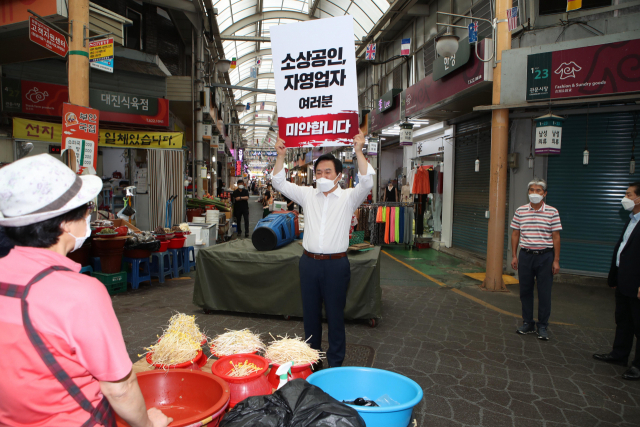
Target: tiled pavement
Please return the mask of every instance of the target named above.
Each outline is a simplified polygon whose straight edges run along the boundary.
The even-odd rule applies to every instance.
[[[347,325],[348,343],[367,345],[377,350],[373,367],[399,372],[417,381],[424,388],[424,398],[414,411],[419,426],[581,426],[615,426],[628,427],[640,425],[640,384],[621,380],[622,368],[595,362],[591,357],[592,352],[610,349],[612,331],[559,326],[551,327],[552,341],[542,342],[531,335],[522,337],[514,333],[517,319],[497,313],[444,288],[413,286],[383,286],[383,320],[377,328],[371,328],[364,323],[354,322]],[[193,282],[189,279],[167,281],[163,286],[157,283],[113,298],[114,307],[122,326],[130,356],[135,360],[143,347],[153,341],[173,311],[196,314],[198,322],[207,333],[214,335],[228,328],[235,329],[249,327],[260,333],[303,335],[301,319],[286,320],[276,317],[221,313],[206,315],[191,303]],[[407,280],[419,280],[416,273],[407,270]],[[392,261],[382,258],[383,269]]]
[[[471,282],[458,273],[472,267],[452,261],[443,263],[436,255],[420,251],[422,255],[405,255],[404,261],[410,262],[413,256],[439,269],[428,271],[448,286],[442,287],[382,254],[383,319],[377,328],[371,328],[362,321],[347,324],[347,343],[371,346],[376,352],[373,367],[395,371],[412,378],[422,386],[425,396],[413,411],[419,427],[458,426],[581,427],[640,426],[640,382],[628,382],[619,378],[624,368],[599,363],[592,359],[592,353],[609,351],[613,335],[612,314],[608,306],[602,311],[601,328],[550,325],[551,340],[544,343],[532,335],[522,337],[514,333],[519,319],[492,310],[452,291],[454,287],[475,295]],[[151,343],[174,311],[196,314],[199,325],[211,336],[228,329],[248,328],[267,335],[303,335],[301,319],[285,320],[279,317],[221,313],[206,315],[192,303],[193,279],[183,278],[160,285],[156,282],[114,297],[113,302],[132,361],[136,360],[143,347]],[[591,313],[597,313],[602,295],[578,287],[573,292],[584,292],[574,296]]]

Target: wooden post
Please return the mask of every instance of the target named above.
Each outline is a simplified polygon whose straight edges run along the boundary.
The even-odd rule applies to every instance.
[[[497,109],[493,110],[492,121],[491,141],[489,218],[488,231],[486,277],[482,286],[491,291],[501,291],[506,289],[502,277],[503,267],[506,200],[508,142],[508,121],[509,109]],[[506,10],[511,8],[511,3],[506,0],[496,0],[496,17],[498,21],[496,35],[496,64],[493,75],[493,105],[500,105],[502,52],[511,49],[511,34],[508,27]]]
[[[68,66],[68,80],[69,102],[73,104],[89,107],[89,41],[83,40],[89,33],[89,0],[69,0],[69,11],[68,15],[70,32],[73,38],[69,41]]]

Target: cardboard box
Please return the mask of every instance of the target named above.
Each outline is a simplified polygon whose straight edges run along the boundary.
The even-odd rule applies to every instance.
[[[226,219],[231,219],[232,217],[232,212],[225,212],[225,215]]]
[[[114,225],[114,228],[125,226],[129,229],[134,231],[136,233],[140,233],[141,231],[130,223],[125,220],[121,219],[116,219],[112,221]]]

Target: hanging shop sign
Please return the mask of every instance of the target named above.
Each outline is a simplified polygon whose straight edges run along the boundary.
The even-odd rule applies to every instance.
[[[402,92],[402,89],[392,89],[387,92],[380,98],[375,102],[377,113],[383,113],[393,108],[395,104],[394,100],[397,95]]]
[[[101,111],[100,120],[104,122],[111,122],[169,127],[169,101],[162,98],[155,98],[141,95],[107,91],[96,89],[89,89],[90,107]],[[68,87],[64,85],[54,84],[6,78],[2,78],[3,94],[3,111],[9,113],[22,113],[62,117],[63,104],[69,99]],[[4,98],[5,88],[8,88],[12,95],[6,102]]]
[[[456,53],[450,57],[444,57],[438,56],[433,62],[433,80],[436,81],[449,74],[459,69],[469,61],[471,49],[470,43],[466,39],[460,41],[458,44],[458,49]],[[425,57],[425,61],[429,59]]]
[[[358,131],[359,118],[358,114],[357,79],[353,31],[354,23],[352,15],[275,26],[271,27],[271,45],[273,56],[277,101],[279,133],[288,147],[333,146],[351,144]]]
[[[114,45],[113,38],[106,38],[102,39],[89,41],[89,59],[90,67],[103,71],[113,73],[114,65]]]
[[[242,162],[240,161],[236,161],[235,176],[237,177],[242,175]]]
[[[63,109],[62,132],[61,142],[62,146],[61,154],[68,150],[74,150],[76,159],[76,172],[81,175],[85,171],[95,176],[97,168],[97,151],[99,132],[99,112],[94,109],[68,103],[64,103]]]
[[[65,57],[68,51],[68,47],[65,36],[59,32],[51,28],[33,16],[29,16],[29,39],[33,42],[60,56]]]
[[[413,146],[413,124],[405,122],[400,125],[399,145],[404,146]]]
[[[491,82],[493,77],[493,69],[490,63],[485,63],[479,60],[474,52],[466,63],[450,73],[446,79],[435,80],[434,72],[405,90],[405,117],[412,117],[427,111],[440,108],[450,98],[454,96],[459,97],[476,86],[487,82]],[[486,58],[487,46],[492,46],[492,39],[484,39],[477,45],[479,57]]]
[[[640,52],[640,39],[634,40],[586,47],[528,55],[527,60],[527,84],[526,101],[532,101],[628,93],[640,91],[640,67],[638,67],[638,52]]]
[[[367,154],[370,156],[377,156],[378,154],[379,140],[376,138],[369,138]]]
[[[535,154],[560,154],[561,149],[562,131],[562,126],[565,119],[561,117],[550,114],[535,119],[536,130],[535,137]]]
[[[156,132],[142,131],[120,130],[100,129],[99,133],[98,146],[103,147],[135,148],[146,149],[177,149],[182,147],[183,143],[183,133],[179,132]],[[53,143],[61,143],[62,133],[62,124],[38,121],[14,117],[13,120],[13,138],[20,140],[25,140],[46,142]]]

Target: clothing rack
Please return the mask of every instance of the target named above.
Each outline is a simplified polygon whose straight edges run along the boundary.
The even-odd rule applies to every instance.
[[[416,240],[418,236],[415,233],[416,228],[414,227],[415,215],[415,202],[376,202],[378,203],[365,204],[361,205],[358,209],[367,209],[377,211],[378,207],[391,208],[401,207],[404,208],[412,208],[411,231],[413,243],[409,243],[403,239],[403,243],[398,243],[392,242],[388,243],[384,243],[384,239],[378,240],[374,243],[378,245],[385,244],[405,244],[405,249],[410,246],[416,248],[418,251],[419,249],[416,245]],[[373,222],[374,221],[376,225],[375,227],[378,227],[376,220],[375,213]],[[373,235],[369,237],[373,240]]]

